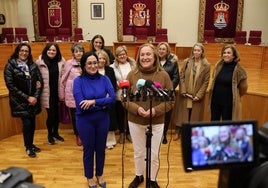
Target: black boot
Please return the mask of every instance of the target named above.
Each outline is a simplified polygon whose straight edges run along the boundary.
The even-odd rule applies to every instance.
[[[163,136],[162,144],[167,144],[167,138],[165,133]]]

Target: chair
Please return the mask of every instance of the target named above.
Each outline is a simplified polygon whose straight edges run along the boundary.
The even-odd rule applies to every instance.
[[[85,39],[83,37],[83,32],[82,28],[74,28],[74,41],[77,42]]]
[[[234,42],[237,44],[243,44],[247,43],[247,32],[245,31],[236,31],[234,39]]]
[[[262,33],[262,31],[256,30],[251,30],[249,34],[248,44],[249,43],[253,45],[260,45],[262,41],[261,39]]]
[[[12,27],[3,27],[2,30],[2,42],[13,43],[14,41],[14,32]]]
[[[50,42],[55,42],[57,38],[56,35],[56,30],[52,28],[47,28],[46,31],[46,40]]]
[[[167,29],[165,28],[157,28],[156,31],[155,42],[168,42],[168,40]]]
[[[15,30],[15,39],[21,41],[21,42],[24,41],[29,41],[27,33],[27,28],[25,27],[16,27]]]
[[[140,41],[147,42],[147,28],[143,28],[137,27],[135,30],[135,36],[137,41]]]
[[[215,43],[215,31],[213,30],[204,30],[204,38],[203,42],[208,43]]]
[[[59,28],[58,33],[58,40],[66,41],[70,41],[71,36],[71,32],[70,28]]]

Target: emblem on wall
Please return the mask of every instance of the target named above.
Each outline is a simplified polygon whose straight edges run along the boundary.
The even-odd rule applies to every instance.
[[[224,28],[228,25],[229,17],[229,13],[228,8],[229,10],[229,5],[225,3],[222,1],[214,5],[214,10],[215,8],[214,15],[214,26],[219,29],[223,29]]]
[[[60,6],[61,4],[60,2],[55,0],[52,0],[48,2],[48,23],[50,27],[60,27],[62,24],[62,10]]]
[[[130,9],[129,14],[129,26],[142,26],[147,25],[145,26],[150,26],[150,13],[149,9],[146,9],[146,5],[142,3],[134,3],[133,6],[134,10],[132,9]]]

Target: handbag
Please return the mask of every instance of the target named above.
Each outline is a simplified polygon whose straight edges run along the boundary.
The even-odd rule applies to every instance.
[[[64,101],[60,101],[59,104],[59,121],[64,124],[67,124],[71,122],[71,118],[70,116],[69,109],[66,105]]]

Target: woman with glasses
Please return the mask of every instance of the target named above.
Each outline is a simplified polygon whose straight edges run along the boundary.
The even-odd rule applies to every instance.
[[[42,150],[33,144],[34,139],[35,125],[35,121],[36,115],[40,113],[41,111],[40,97],[43,85],[43,81],[42,76],[37,66],[33,61],[31,50],[31,47],[26,43],[20,43],[15,49],[4,69],[4,77],[6,85],[9,91],[9,94],[11,113],[13,117],[20,117],[22,121],[23,128],[22,128],[24,143],[25,149],[26,147],[26,152],[29,157],[36,157],[36,153]]]
[[[134,69],[134,68],[136,64],[135,60],[132,58],[128,57],[127,50],[126,46],[118,46],[116,49],[115,54],[116,58],[113,64],[109,65],[114,69],[116,80],[118,83],[123,80],[125,80],[129,72]],[[119,129],[120,135],[119,142],[121,145],[124,141],[125,136],[131,143],[132,141],[131,136],[130,136],[128,123],[127,118],[127,111],[124,107],[123,108],[124,104],[122,104],[121,99],[122,90],[118,87],[116,91],[116,113]]]
[[[102,187],[107,187],[103,177],[103,173],[105,158],[105,152],[107,135],[109,130],[110,122],[110,118],[109,109],[115,100],[115,92],[110,80],[108,77],[99,73],[98,68],[99,60],[97,54],[93,52],[87,52],[82,56],[81,61],[82,75],[78,77],[74,80],[73,90],[76,106],[76,123],[78,132],[82,141],[83,149],[83,154],[84,174],[88,181],[89,188],[96,188],[97,186],[93,178],[95,168],[95,175],[97,179],[97,183]],[[96,165],[94,169],[94,161],[96,161]]]

